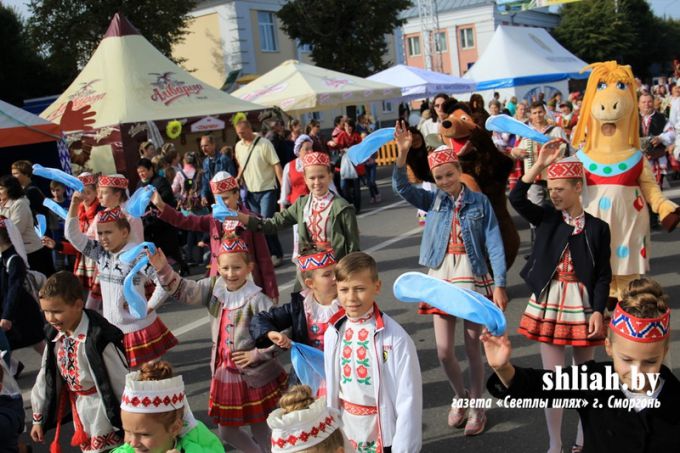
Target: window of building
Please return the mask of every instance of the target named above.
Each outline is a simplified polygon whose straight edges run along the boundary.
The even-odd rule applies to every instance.
[[[408,37],[407,41],[408,47],[408,52],[409,56],[416,56],[421,54],[420,47],[420,40],[418,36],[410,36],[412,37]]]
[[[382,103],[382,112],[388,113],[386,112],[392,112],[393,110],[392,102],[391,101],[383,100]]]
[[[267,11],[258,11],[257,14],[259,29],[261,51],[272,52],[279,51],[276,36],[276,29],[274,13]]]
[[[438,32],[434,34],[434,37],[435,51],[439,52],[443,52],[447,51],[447,50],[446,32]]]
[[[322,116],[321,112],[317,111],[311,113],[311,118],[318,121],[322,121]]]
[[[474,48],[475,44],[474,43],[474,32],[473,28],[459,28],[460,40],[460,47],[464,49],[470,48]]]
[[[298,48],[300,52],[305,53],[310,53],[312,50],[311,44],[303,44],[299,41],[297,41]]]

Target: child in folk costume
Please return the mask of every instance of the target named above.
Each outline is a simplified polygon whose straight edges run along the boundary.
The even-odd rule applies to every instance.
[[[50,447],[50,453],[59,453],[63,442],[60,438],[61,425],[68,413],[72,415],[75,432],[70,442],[71,446],[78,447],[84,452],[103,452],[121,444],[123,440],[120,417],[120,396],[123,392],[125,375],[128,371],[123,345],[123,333],[96,312],[84,309],[83,290],[80,281],[71,272],[61,271],[50,277],[40,291],[40,305],[50,326],[46,330],[49,345],[45,349],[40,370],[31,393],[33,417],[32,440],[43,443],[45,431],[56,426],[55,438]]]
[[[304,252],[297,258],[300,275],[306,288],[302,293],[302,298],[293,298],[290,303],[275,307],[268,311],[257,314],[251,324],[250,331],[259,348],[269,346],[273,343],[282,348],[287,349],[291,348],[291,340],[312,346],[322,351],[324,350],[323,336],[327,328],[329,319],[339,311],[340,307],[337,298],[337,288],[334,272],[336,261],[332,250],[320,250],[312,249]],[[282,331],[291,329],[290,337]]]
[[[338,289],[338,297],[342,308],[330,321],[324,337],[325,348],[324,359],[328,406],[340,411],[345,434],[356,451],[376,453],[386,452],[399,453],[420,452],[422,440],[422,388],[420,368],[415,347],[407,332],[391,318],[380,311],[375,301],[381,287],[375,260],[367,254],[355,251],[338,262],[335,271]]]
[[[281,350],[274,345],[265,349],[258,349],[248,330],[255,314],[270,309],[273,302],[248,278],[253,266],[246,244],[236,237],[225,239],[217,259],[220,276],[211,277],[196,281],[180,278],[168,265],[161,249],[149,256],[149,260],[158,271],[163,285],[179,300],[186,303],[206,305],[211,316],[213,347],[211,361],[213,375],[210,388],[208,414],[219,427],[219,432],[222,439],[237,449],[245,451],[269,451],[270,432],[266,424],[267,415],[275,409],[282,390],[286,386],[287,376],[276,356]],[[252,435],[240,428],[247,425],[251,428]]]
[[[516,367],[511,362],[511,344],[507,337],[493,337],[485,333],[482,338],[488,362],[495,372],[486,385],[489,391],[496,398],[543,398],[551,404],[564,399],[584,399],[588,402],[577,409],[583,425],[584,434],[583,453],[660,452],[680,451],[680,414],[677,409],[680,404],[680,382],[663,363],[669,351],[670,337],[670,309],[667,298],[659,284],[645,277],[632,282],[613,313],[604,347],[612,362],[587,362],[579,368],[578,382],[603,382],[609,374],[615,375],[617,385],[609,390],[594,386],[583,387],[570,379],[566,390],[546,389],[546,381],[556,383],[558,378],[553,370],[532,369]],[[632,381],[634,367],[643,377],[642,383]],[[653,386],[650,376],[660,380]]]
[[[550,369],[565,365],[565,346],[572,346],[574,364],[580,364],[593,359],[596,346],[604,344],[603,315],[608,297],[611,278],[610,255],[610,232],[607,223],[585,212],[580,201],[583,185],[583,166],[577,159],[569,158],[558,161],[559,149],[553,151],[547,144],[538,156],[536,162],[519,181],[508,197],[516,211],[537,228],[532,253],[521,274],[533,293],[521,319],[518,331],[529,339],[539,341],[543,368]],[[527,199],[527,191],[535,177],[546,169],[548,190],[554,207],[535,205]],[[550,441],[549,453],[562,451],[561,432],[562,409],[545,409]],[[583,432],[579,423],[574,452],[578,450],[583,443]]]
[[[223,237],[238,233],[247,246],[252,258],[253,266],[252,278],[255,284],[261,287],[266,295],[274,301],[278,301],[279,295],[277,282],[266,238],[261,232],[244,231],[243,225],[237,220],[227,220],[222,223],[210,214],[198,216],[191,214],[186,216],[164,203],[159,194],[154,193],[152,200],[160,212],[159,219],[175,227],[187,230],[209,233],[211,249],[210,277],[218,275],[218,269],[217,258]],[[231,210],[236,211],[240,210],[250,215],[250,211],[239,201],[239,185],[237,180],[225,170],[216,173],[210,182],[210,189],[215,197],[222,197],[226,206]]]
[[[128,374],[125,380],[125,386],[121,401],[121,417],[126,443],[112,452],[115,453],[133,453],[137,451],[152,453],[224,453],[222,442],[200,421],[196,420],[190,410],[182,376],[173,376],[172,368],[166,361],[145,364],[139,371]]]
[[[146,318],[138,319],[133,317],[129,311],[123,292],[124,279],[136,262],[127,264],[120,260],[120,255],[136,245],[131,240],[131,228],[123,211],[118,207],[100,212],[97,216],[98,220],[96,226],[99,240],[91,240],[80,230],[77,215],[82,198],[80,193],[75,192],[72,197],[72,201],[66,222],[66,239],[70,241],[76,249],[96,261],[102,294],[103,316],[123,331],[125,351],[130,367],[135,368],[146,362],[159,358],[168,350],[178,344],[177,340],[157,315],[156,308],[169,296],[158,284],[148,302],[148,312]],[[158,283],[156,274],[150,265],[140,271],[141,276],[134,276],[134,286],[139,293],[144,294],[144,284],[151,281]]]
[[[130,235],[129,239],[131,243],[138,244],[144,240],[144,227],[141,219],[130,216],[126,213],[125,204],[129,197],[128,187],[129,183],[128,179],[124,176],[120,174],[115,174],[111,175],[103,175],[98,178],[97,197],[101,206],[106,209],[122,208],[130,225]],[[97,224],[99,221],[99,215],[97,215],[87,231],[88,236],[98,239]]]
[[[354,208],[346,201],[329,190],[333,175],[330,166],[330,159],[327,154],[318,152],[308,152],[302,159],[305,181],[310,193],[297,199],[292,205],[268,219],[262,219],[239,212],[238,218],[248,229],[269,234],[290,226],[298,225],[298,241],[302,244],[309,244],[321,248],[332,248],[338,260],[351,252],[359,250],[359,232]]]
[[[407,156],[411,143],[411,132],[398,122],[395,137],[398,148],[398,155],[392,179],[394,191],[417,208],[427,210],[427,219],[420,250],[420,264],[430,268],[428,274],[484,295],[504,310],[508,300],[505,290],[506,278],[506,265],[503,245],[498,224],[489,200],[485,195],[472,191],[460,181],[461,168],[454,150],[445,146],[440,147],[428,155],[428,162],[438,189],[434,193],[415,187],[408,181],[405,166]],[[469,417],[464,404],[457,403],[456,399],[480,398],[483,390],[484,371],[479,340],[482,326],[465,320],[465,348],[470,364],[470,391],[465,390],[462,372],[455,354],[454,345],[456,318],[423,303],[418,310],[422,314],[432,314],[438,356],[455,394],[454,400],[448,415],[448,425],[454,427],[465,427],[465,435],[476,435],[483,432],[486,422],[484,409],[470,409]],[[490,261],[494,277],[489,276],[486,258]]]
[[[101,288],[96,277],[96,264],[91,258],[84,256],[68,242],[56,242],[48,237],[43,237],[43,244],[50,248],[53,248],[61,253],[75,256],[75,261],[73,273],[81,280],[84,290],[89,292],[86,304],[86,308],[101,311]],[[97,214],[101,211],[105,209],[101,206],[97,197],[97,180],[96,176],[88,172],[79,174],[78,179],[84,184],[84,189],[82,193],[83,201],[78,210],[78,217],[80,228],[83,233],[90,231],[90,227],[94,222]],[[95,239],[94,233],[90,238]]]
[[[280,408],[271,413],[266,421],[272,430],[272,437],[271,441],[272,453],[344,453],[346,440],[341,430],[342,424],[338,411],[328,407],[324,398],[315,400],[312,395],[312,389],[304,385],[298,385],[293,387],[281,397],[279,404]]]

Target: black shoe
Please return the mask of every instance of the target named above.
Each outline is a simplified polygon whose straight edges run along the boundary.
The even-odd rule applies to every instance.
[[[15,381],[17,378],[18,380],[21,375],[25,367],[23,363],[24,362],[19,361],[17,365],[17,368],[15,373],[13,377],[14,377]]]

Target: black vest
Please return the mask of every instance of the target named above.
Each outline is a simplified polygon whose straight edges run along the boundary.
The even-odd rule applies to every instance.
[[[86,308],[84,311],[90,319],[85,344],[87,358],[94,376],[99,393],[105,408],[107,417],[114,428],[123,429],[120,417],[120,399],[122,395],[115,395],[112,388],[102,357],[105,348],[111,343],[125,356],[123,344],[123,333],[99,314]],[[59,398],[57,384],[65,385],[62,380],[57,370],[57,361],[52,342],[59,332],[48,324],[45,330],[47,341],[47,354],[45,366],[46,401],[43,416],[44,424],[42,428],[46,431],[56,426],[57,410]],[[62,419],[62,423],[67,420]]]

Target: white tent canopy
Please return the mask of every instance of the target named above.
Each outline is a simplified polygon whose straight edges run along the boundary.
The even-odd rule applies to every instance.
[[[407,100],[420,99],[434,96],[438,93],[443,92],[448,94],[456,93],[468,92],[474,89],[475,83],[473,80],[456,77],[446,74],[415,67],[399,64],[375,74],[366,79],[370,80],[395,85],[401,88],[402,100]]]
[[[235,91],[233,95],[247,101],[253,102],[267,106],[278,106],[284,111],[297,113],[327,110],[348,105],[357,105],[380,100],[400,98],[401,90],[393,85],[377,82],[300,62],[296,60],[287,60],[247,85]]]
[[[151,45],[128,20],[117,13],[114,17],[100,44],[85,67],[63,94],[40,115],[44,118],[58,124],[69,100],[73,102],[74,110],[89,105],[96,113],[93,129],[127,123],[176,119],[262,109],[263,107],[231,96],[200,81],[178,66]]]
[[[587,78],[588,73],[579,73],[588,64],[579,59],[562,46],[544,29],[540,28],[499,25],[496,30],[488,46],[480,58],[464,76],[464,78],[476,81],[476,91],[493,90],[528,85],[537,85],[571,79]]]

